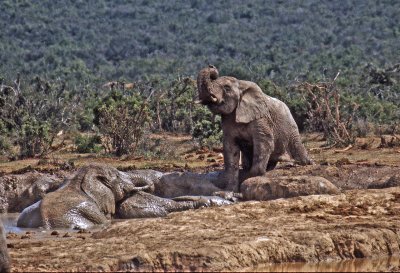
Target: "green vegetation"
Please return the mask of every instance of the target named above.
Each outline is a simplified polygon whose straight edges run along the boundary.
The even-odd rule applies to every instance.
[[[198,0],[191,1],[121,0],[74,1],[55,1],[3,0],[0,4],[1,11],[0,18],[0,74],[10,77],[19,72],[27,78],[40,75],[48,79],[61,78],[69,83],[113,80],[123,78],[133,80],[143,79],[156,75],[166,78],[173,78],[179,75],[193,75],[206,64],[211,63],[220,68],[222,73],[256,81],[267,77],[282,85],[297,79],[315,80],[327,75],[333,77],[340,68],[344,77],[353,80],[368,62],[383,68],[388,62],[399,62],[400,43],[400,2],[396,0],[342,0],[268,1],[260,0],[242,1],[238,0],[220,1]]]
[[[0,116],[0,153],[12,157],[30,157],[46,155],[54,149],[55,138],[72,132],[77,136],[74,141],[78,152],[98,152],[101,146],[105,152],[120,155],[133,152],[141,147],[141,138],[152,132],[190,133],[203,145],[210,146],[220,145],[221,133],[218,117],[213,117],[205,107],[195,104],[196,86],[194,79],[199,69],[210,63],[218,67],[221,74],[257,82],[267,94],[277,97],[288,104],[301,130],[323,130],[311,125],[307,98],[299,90],[300,83],[320,84],[332,81],[340,70],[340,74],[335,83],[341,94],[340,110],[344,117],[355,116],[349,128],[359,135],[367,134],[365,124],[374,123],[396,128],[400,115],[400,42],[400,2],[396,0],[373,1],[367,0],[241,1],[237,0],[221,1],[197,0],[190,1],[116,0],[80,1],[76,0],[54,1],[5,0],[0,2]],[[109,81],[136,82],[133,90],[111,90],[101,86]]]

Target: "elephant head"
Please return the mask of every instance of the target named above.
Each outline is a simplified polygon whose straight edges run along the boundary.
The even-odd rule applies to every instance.
[[[232,77],[224,76],[219,78],[219,73],[215,66],[210,65],[199,72],[197,80],[197,84],[199,96],[199,100],[203,105],[207,105],[210,110],[215,114],[227,115],[231,114],[235,114],[235,121],[239,123],[249,123],[249,122],[262,117],[269,116],[268,104],[265,100],[265,95],[257,84],[247,81],[242,81]]]
[[[109,166],[96,164],[91,165],[80,168],[75,175],[65,181],[63,185],[57,190],[46,194],[43,199],[23,210],[18,219],[17,226],[34,228],[39,227],[44,227],[48,229],[55,228],[87,228],[97,225],[107,223],[111,216],[115,214],[116,206],[130,196],[135,192],[152,188],[153,184],[135,186],[137,185],[135,176],[121,172],[114,168]],[[142,184],[143,180],[138,182]]]
[[[93,200],[94,200],[102,212],[106,214],[115,214],[115,204],[133,192],[140,190],[142,188],[136,188],[130,176],[113,168],[107,166],[92,164],[81,169],[76,175],[76,177],[71,179],[71,184],[80,189]]]

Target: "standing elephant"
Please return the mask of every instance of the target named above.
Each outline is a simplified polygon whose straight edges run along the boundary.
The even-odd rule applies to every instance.
[[[296,124],[286,104],[279,100],[266,95],[256,83],[242,80],[227,76],[219,77],[219,72],[215,67],[210,65],[199,72],[197,82],[200,102],[205,105],[215,114],[220,114],[222,118],[223,142],[223,151],[225,163],[225,171],[221,178],[225,184],[225,190],[239,192],[239,167],[240,151],[242,155],[242,165],[247,177],[262,176],[266,171],[274,168],[282,155],[288,153],[294,160],[303,165],[312,163],[303,144]]]
[[[23,210],[17,221],[17,227],[28,227],[32,228],[43,227],[47,229],[58,228],[78,228],[85,229],[98,225],[107,223],[116,212],[117,203],[122,201],[133,193],[142,190],[151,189],[153,185],[150,183],[147,185],[141,185],[149,182],[144,179],[138,179],[141,175],[121,172],[111,166],[94,164],[80,168],[75,175],[65,181],[59,189],[44,196],[43,199]]]

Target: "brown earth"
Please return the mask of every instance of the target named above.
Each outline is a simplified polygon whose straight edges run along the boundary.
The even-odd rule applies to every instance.
[[[400,187],[371,190],[351,190],[339,195],[316,195],[269,201],[251,201],[223,207],[173,213],[164,218],[152,219],[136,219],[116,222],[103,230],[87,234],[69,232],[71,237],[64,237],[65,231],[57,237],[41,233],[29,234],[29,238],[21,239],[23,235],[14,239],[9,239],[10,253],[13,264],[13,271],[108,271],[112,270],[167,271],[183,270],[206,271],[230,271],[252,268],[265,263],[337,261],[336,260],[395,255],[400,255]]]
[[[164,218],[121,220],[116,221],[104,229],[85,233],[73,231],[58,231],[59,235],[50,235],[51,231],[43,232],[39,230],[25,234],[8,234],[8,244],[13,264],[12,271],[70,271],[151,270],[162,271],[203,270],[207,271],[268,270],[286,270],[286,262],[306,262],[322,264],[332,265],[341,260],[363,258],[373,262],[376,257],[400,256],[400,188],[398,184],[400,169],[400,147],[385,148],[375,140],[359,140],[357,145],[349,150],[327,149],[321,148],[322,141],[314,136],[306,136],[306,146],[317,165],[312,166],[294,166],[290,163],[281,163],[276,170],[268,173],[271,178],[285,176],[319,176],[328,180],[341,191],[336,195],[315,195],[268,201],[249,201],[229,206],[173,213]],[[170,143],[183,146],[173,157],[166,159],[127,158],[122,160],[114,158],[99,158],[92,155],[81,155],[63,154],[58,157],[74,162],[75,167],[90,162],[101,162],[126,170],[138,168],[152,168],[163,171],[180,171],[187,170],[201,172],[222,169],[221,150],[195,150],[187,137],[175,136]],[[51,164],[43,165],[33,160],[0,163],[0,171],[6,174],[22,172],[21,168],[33,169],[65,176],[67,172],[60,172],[60,165]],[[371,262],[362,271],[386,270],[399,271],[399,263]],[[282,267],[264,266],[270,263],[284,263]],[[372,187],[386,186],[398,186],[384,189],[366,189]]]

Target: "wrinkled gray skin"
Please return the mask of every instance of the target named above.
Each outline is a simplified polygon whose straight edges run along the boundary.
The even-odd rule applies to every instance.
[[[254,82],[239,80],[233,77],[219,77],[219,72],[213,65],[201,70],[198,75],[197,84],[200,103],[207,105],[211,112],[221,115],[222,119],[223,139],[223,150],[225,165],[225,172],[221,178],[224,182],[225,190],[239,192],[239,165],[240,153],[242,153],[242,162],[243,168],[246,173],[246,178],[263,175],[266,171],[274,168],[281,156],[287,153],[298,163],[304,165],[312,163],[301,140],[297,125],[294,120],[288,107],[281,101],[264,94],[259,86]]]
[[[32,205],[24,209],[18,219],[17,226],[34,228],[43,227],[47,229],[58,228],[79,228],[84,229],[107,223],[115,212],[117,203],[134,192],[149,189],[151,185],[142,186],[147,182],[139,181],[139,187],[134,184],[134,180],[129,174],[121,172],[111,166],[93,164],[79,169],[72,178],[66,180],[58,190],[45,195],[43,199]]]
[[[232,202],[217,196],[183,196],[172,199],[174,200],[158,197],[145,192],[137,192],[131,197],[125,200],[118,208],[118,217],[127,219],[134,218],[140,218],[163,217],[171,212],[180,211],[191,209],[195,209],[203,207],[218,206],[232,204]]]
[[[160,197],[167,198],[172,198],[180,196],[195,195],[201,195],[208,196],[213,195],[214,192],[221,191],[221,188],[217,187],[219,183],[218,178],[219,172],[214,172],[203,174],[194,173],[188,172],[173,172],[164,174],[160,179],[154,182],[155,186],[154,194]]]
[[[0,272],[9,272],[10,270],[10,258],[8,253],[6,240],[5,235],[5,231],[2,223],[0,220]]]
[[[154,182],[159,181],[163,174],[152,170],[140,170],[123,173],[112,167],[97,164],[80,168],[73,177],[66,180],[59,189],[44,196],[42,200],[24,209],[18,219],[17,226],[34,228],[43,227],[47,229],[60,228],[73,228],[86,229],[94,226],[108,223],[112,216],[116,215],[121,218],[165,217],[169,212],[212,206],[219,206],[233,203],[217,196],[188,196],[182,197],[176,201],[155,196],[144,191],[154,192]]]

